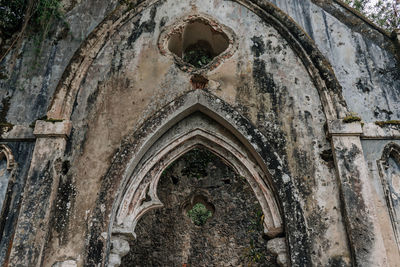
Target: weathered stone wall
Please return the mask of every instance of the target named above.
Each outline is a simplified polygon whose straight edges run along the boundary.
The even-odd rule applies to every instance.
[[[206,13],[222,24],[232,29],[236,35],[238,48],[234,55],[223,63],[220,67],[208,73],[210,91],[231,105],[243,114],[267,136],[275,139],[273,146],[288,162],[304,209],[309,212],[309,219],[315,230],[315,238],[325,236],[324,246],[320,241],[313,242],[315,253],[315,260],[328,261],[327,250],[332,249],[334,255],[343,255],[347,249],[344,229],[340,218],[338,197],[332,163],[324,161],[319,155],[322,151],[329,150],[329,144],[324,137],[323,127],[325,120],[318,94],[306,70],[283,38],[273,29],[247,9],[235,3],[220,2],[210,6],[203,2],[196,5],[196,12]],[[160,108],[192,88],[189,74],[179,70],[171,58],[160,55],[157,45],[159,35],[162,28],[161,22],[168,24],[192,12],[192,7],[183,2],[167,2],[153,6],[132,19],[133,23],[126,23],[118,33],[118,38],[110,40],[93,62],[84,78],[72,117],[74,127],[71,139],[71,171],[76,188],[86,188],[77,191],[75,208],[70,215],[75,218],[72,222],[69,240],[74,240],[84,235],[86,214],[93,206],[97,196],[94,192],[99,190],[100,182],[99,178],[105,175],[114,152],[118,147],[124,135],[131,132]],[[341,235],[340,241],[331,242],[330,232]],[[325,198],[326,192],[336,192],[328,202]],[[73,250],[80,250],[79,245],[74,241]]]
[[[399,118],[398,109],[398,96],[395,89],[399,87],[399,79],[396,69],[397,64],[394,52],[388,48],[390,44],[389,38],[365,23],[335,2],[323,3],[318,1],[276,0],[271,2],[280,8],[299,24],[316,43],[321,52],[328,58],[343,88],[343,94],[351,110],[360,114],[365,121],[383,120]],[[56,87],[65,69],[76,51],[90,33],[117,5],[116,1],[96,1],[67,1],[68,11],[65,15],[65,20],[69,25],[69,33],[64,39],[54,40],[57,36],[51,36],[52,40],[47,41],[43,45],[42,53],[36,66],[32,65],[35,61],[33,53],[35,48],[32,40],[25,39],[15,66],[12,70],[7,68],[7,63],[11,58],[11,53],[2,63],[5,69],[0,82],[1,87],[5,89],[1,91],[2,99],[8,99],[9,105],[9,112],[5,114],[7,121],[13,124],[22,124],[28,126],[37,119],[43,117]]]
[[[364,121],[371,122],[385,120],[395,120],[400,118],[400,98],[399,91],[400,83],[398,53],[397,57],[389,38],[371,27],[368,23],[353,15],[349,15],[345,7],[334,1],[321,1],[315,0],[311,1],[294,0],[290,1],[271,1],[296,21],[315,42],[322,53],[330,62],[343,89],[342,93],[350,111],[358,113]]]
[[[163,53],[159,37],[168,27],[192,14],[205,14],[232,34],[232,55],[219,59],[215,68],[205,69],[200,73],[207,81],[203,89],[219,101],[212,105],[228,105],[235,113],[221,118],[231,122],[236,115],[251,125],[265,138],[259,143],[270,146],[268,152],[253,144],[255,135],[244,136],[265,162],[271,153],[284,168],[269,164],[264,171],[269,178],[279,203],[292,252],[301,246],[307,254],[290,254],[292,265],[349,265],[352,260],[359,264],[366,262],[372,264],[395,263],[399,256],[397,250],[390,249],[395,243],[388,212],[379,208],[380,228],[372,221],[364,235],[371,243],[354,240],[358,225],[349,221],[347,211],[354,210],[354,217],[366,222],[375,216],[373,204],[361,200],[343,208],[343,202],[352,197],[342,189],[347,185],[339,180],[351,169],[353,175],[368,173],[347,167],[347,161],[358,160],[364,153],[360,144],[356,154],[342,156],[353,139],[327,139],[327,131],[339,136],[350,134],[346,131],[334,133],[329,126],[331,120],[340,120],[349,112],[357,112],[367,124],[363,130],[349,133],[364,138],[399,138],[395,126],[376,126],[373,121],[400,119],[400,81],[394,41],[335,2],[328,5],[321,1],[272,1],[295,21],[270,6],[267,1],[169,1],[144,1],[135,9],[133,4],[122,7],[115,1],[72,1],[66,16],[71,32],[63,39],[46,41],[37,69],[31,71],[33,42],[25,39],[13,70],[8,70],[6,79],[0,80],[3,96],[1,122],[13,124],[13,128],[1,136],[4,141],[38,138],[25,196],[27,202],[42,198],[40,188],[49,188],[41,206],[49,208],[44,212],[25,206],[19,220],[27,224],[26,238],[21,233],[23,227],[18,228],[16,242],[21,250],[35,250],[23,257],[14,251],[13,264],[41,262],[45,267],[60,261],[73,259],[78,265],[104,263],[109,249],[109,230],[113,223],[119,192],[123,186],[118,179],[109,181],[117,160],[125,161],[121,166],[128,166],[127,159],[121,160],[131,144],[139,144],[142,137],[134,134],[148,128],[155,128],[161,119],[160,110],[168,105],[177,107],[196,86],[193,82],[193,73],[183,71],[171,55]],[[371,176],[374,198],[385,208],[383,191],[377,175]],[[50,115],[62,114],[46,126],[37,123],[34,136],[30,125],[45,114],[47,107]],[[16,177],[24,185],[32,154],[25,151],[14,151],[16,157],[24,157],[26,171]],[[39,221],[29,225],[29,216],[47,220],[44,226]],[[42,243],[37,251],[24,241]],[[372,256],[382,251],[388,253],[375,261]],[[11,55],[0,63],[7,68]],[[358,190],[358,184],[354,183],[347,190]],[[358,258],[358,248],[367,250]],[[288,214],[290,209],[297,210],[300,214]],[[43,242],[36,240],[32,234],[41,236]],[[36,233],[35,224],[40,224],[42,228]],[[72,130],[69,136],[69,119],[72,123]],[[265,9],[253,8],[252,2]],[[335,151],[335,144],[345,149]],[[68,100],[61,102],[63,92]],[[367,212],[357,210],[365,205]],[[358,194],[364,196],[366,186]],[[373,236],[381,232],[385,238]],[[55,32],[63,30],[60,24]]]

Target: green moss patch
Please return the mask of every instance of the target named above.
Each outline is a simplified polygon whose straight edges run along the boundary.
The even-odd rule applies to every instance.
[[[204,225],[208,219],[212,217],[212,212],[209,210],[207,208],[204,204],[200,203],[196,203],[187,213],[188,217],[190,218],[195,225],[200,226]]]
[[[346,123],[358,122],[362,120],[361,117],[353,115],[350,115],[346,116],[344,119],[343,117],[343,122]]]
[[[383,127],[389,125],[393,125],[400,126],[400,120],[389,120],[387,121],[376,121],[375,124],[381,127]]]

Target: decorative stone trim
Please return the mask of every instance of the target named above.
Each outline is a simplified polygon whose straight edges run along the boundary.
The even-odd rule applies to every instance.
[[[386,125],[388,126],[382,127],[379,126],[374,123],[366,123],[363,127],[363,132],[361,136],[362,139],[389,139],[391,140],[396,139],[400,139],[400,128],[396,126]]]
[[[327,59],[326,60],[315,44],[299,26],[283,12],[274,5],[266,1],[236,0],[235,1],[248,8],[279,31],[286,40],[291,44],[292,48],[298,55],[310,74],[312,79],[317,86],[325,113],[328,119],[336,118],[340,117],[340,114],[346,112],[346,107],[342,105],[341,87]],[[99,52],[118,29],[124,25],[128,20],[144,10],[152,2],[148,0],[132,6],[135,8],[129,8],[125,5],[120,5],[96,27],[72,58],[64,74],[58,84],[47,114],[48,117],[60,119],[62,118],[66,119],[70,118],[75,100],[80,88],[81,81]],[[161,36],[159,43],[163,41]]]
[[[244,152],[242,147],[237,146],[217,135],[200,129],[195,130],[185,133],[178,138],[170,141],[170,143],[158,151],[155,156],[141,167],[133,179],[129,183],[120,203],[113,228],[113,234],[122,234],[130,236],[132,238],[136,238],[135,231],[136,224],[145,213],[152,209],[163,207],[163,203],[159,199],[156,192],[159,179],[164,169],[175,160],[188,151],[197,146],[202,146],[207,148],[214,153],[219,155],[241,175],[247,179],[253,190],[262,208],[265,215],[264,222],[264,231],[266,235],[272,238],[283,232],[283,224],[278,206],[269,187],[265,183],[263,177],[260,176],[261,171],[253,166],[255,164],[248,160],[248,155]],[[145,201],[146,197],[150,197],[150,201]]]
[[[59,261],[53,264],[52,267],[77,267],[77,264],[75,260],[67,260],[65,261]]]
[[[343,120],[339,119],[337,120],[328,120],[327,122],[328,128],[328,132],[329,136],[360,136],[363,132],[360,122],[344,123]]]
[[[67,120],[59,121],[48,121],[38,120],[36,123],[35,128],[33,133],[36,137],[40,138],[47,137],[62,137],[66,138],[68,137],[70,133],[72,128],[72,124],[71,121]]]
[[[193,14],[177,21],[173,24],[165,28],[160,35],[158,45],[161,54],[173,58],[180,69],[187,72],[192,73],[200,74],[216,68],[225,60],[231,57],[237,49],[237,43],[235,42],[236,38],[234,33],[231,29],[226,26],[222,25],[213,19],[204,14]],[[220,54],[214,58],[213,58],[211,62],[205,66],[200,68],[197,68],[192,65],[188,63],[184,62],[184,60],[173,53],[169,50],[168,46],[170,40],[173,35],[181,33],[182,35],[186,25],[197,21],[200,21],[212,28],[213,31],[225,35],[228,39],[228,48]]]
[[[31,127],[23,125],[14,125],[11,130],[2,134],[1,137],[2,140],[11,141],[22,141],[20,140],[27,141],[34,141],[36,138],[33,133],[33,129]]]
[[[15,164],[14,158],[11,149],[7,146],[2,144],[1,146],[0,144],[0,161],[5,155],[7,162],[7,170],[12,170],[14,168]]]

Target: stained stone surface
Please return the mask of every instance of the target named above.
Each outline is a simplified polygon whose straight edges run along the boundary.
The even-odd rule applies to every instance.
[[[130,243],[131,249],[130,253],[122,259],[122,266],[182,266],[186,264],[190,266],[277,266],[275,257],[267,250],[267,240],[263,238],[262,217],[261,208],[249,185],[244,178],[236,175],[233,169],[224,164],[219,158],[206,150],[200,149],[195,149],[184,155],[172,164],[162,175],[158,188],[158,194],[165,207],[150,211],[142,217],[136,228],[137,239]],[[196,226],[187,215],[187,210],[199,202],[211,209],[215,209],[212,217],[208,219],[204,225]]]
[[[160,35],[167,28],[192,14],[204,14],[235,33],[235,52],[215,68],[206,68],[203,79],[209,82],[204,88],[211,102],[209,115],[215,115],[239,134],[238,138],[258,153],[273,184],[281,206],[289,250],[288,260],[292,266],[397,266],[400,259],[398,244],[394,234],[382,180],[386,174],[379,171],[377,163],[385,146],[392,142],[400,144],[399,125],[376,126],[375,121],[400,120],[399,41],[391,38],[346,8],[337,0],[159,0],[155,1],[117,0],[62,0],[65,7],[64,22],[55,23],[41,47],[41,56],[35,60],[35,40],[27,34],[20,47],[0,61],[0,116],[2,139],[11,149],[17,164],[13,174],[14,183],[8,212],[1,235],[0,250],[0,266],[12,256],[8,266],[51,266],[56,263],[72,260],[79,266],[105,266],[111,249],[110,233],[120,193],[124,190],[123,179],[128,162],[139,160],[148,143],[163,131],[152,132],[167,125],[171,126],[179,119],[170,117],[172,111],[186,106],[185,97],[195,87],[190,73],[180,70],[173,58],[162,54],[158,45]],[[239,176],[225,185],[222,168],[210,169],[214,162],[198,175],[189,175],[183,166],[175,177],[176,184],[168,178],[175,167],[166,172],[159,194],[166,207],[146,214],[136,229],[139,238],[131,244],[132,253],[124,259],[125,265],[167,266],[187,263],[193,265],[244,265],[248,263],[242,256],[251,239],[247,229],[252,217],[254,196],[246,191],[249,187],[240,185]],[[64,149],[64,140],[56,141],[50,132],[47,140],[35,139],[32,128],[38,119],[43,119],[47,110],[65,110],[59,102],[68,110],[61,118],[48,115],[48,119],[63,119],[72,123],[72,130]],[[350,137],[336,138],[336,146],[325,127],[332,119],[326,111],[332,109],[339,113],[333,118],[342,123],[344,107],[350,112],[358,113],[365,124],[362,130],[362,144],[352,149],[356,133],[349,131]],[[182,203],[195,191],[200,190],[216,210],[202,228],[192,224]],[[325,93],[340,102],[324,101]],[[334,83],[337,78],[338,84],[325,91],[324,86]],[[314,76],[325,77],[321,83]]]

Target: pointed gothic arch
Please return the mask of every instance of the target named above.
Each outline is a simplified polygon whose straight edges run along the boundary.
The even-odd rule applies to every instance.
[[[131,176],[120,203],[116,217],[115,226],[113,226],[113,233],[120,234],[127,234],[135,236],[134,229],[139,219],[149,210],[163,206],[156,193],[159,179],[163,171],[173,162],[181,156],[191,150],[199,146],[204,147],[218,156],[248,181],[261,205],[264,214],[266,215],[264,221],[265,233],[271,238],[283,232],[281,215],[276,201],[273,195],[273,191],[266,181],[267,177],[262,177],[262,172],[249,157],[248,153],[240,146],[226,140],[228,136],[222,136],[200,128],[194,127],[186,132],[182,132],[179,136],[171,140],[155,151],[151,152],[152,156]],[[151,201],[145,201],[146,195],[150,197]],[[148,180],[145,176],[150,176]]]
[[[285,235],[292,246],[288,248],[293,261],[310,262],[310,249],[303,211],[297,197],[296,191],[286,163],[269,143],[273,142],[267,138],[244,117],[222,100],[203,90],[191,91],[172,102],[144,123],[140,129],[127,138],[121,149],[115,156],[112,164],[103,182],[95,210],[104,221],[95,221],[94,229],[106,227],[108,232],[105,244],[99,241],[100,233],[93,231],[89,233],[88,256],[85,262],[98,264],[99,260],[90,257],[94,246],[97,250],[102,243],[103,265],[108,261],[111,246],[112,236],[125,235],[134,236],[134,228],[139,218],[149,209],[161,206],[155,194],[158,179],[162,170],[183,153],[199,145],[206,147],[221,158],[240,173],[249,175],[248,179],[265,213],[271,215],[264,223],[266,231],[272,237],[280,233],[285,229]],[[201,127],[193,127],[169,140],[166,144],[156,149],[158,140],[162,144],[162,138],[167,138],[168,130],[196,112],[200,113],[214,121],[218,126],[220,130],[211,132]],[[146,196],[149,188],[152,201],[145,203]],[[113,206],[106,217],[103,209],[108,206]],[[150,182],[145,176],[150,173],[153,178]]]
[[[299,58],[303,64],[318,91],[325,115],[330,120],[339,119],[344,117],[347,112],[347,107],[341,92],[342,89],[329,62],[306,32],[285,13],[276,6],[268,1],[240,0],[234,0],[239,4],[250,10],[271,26],[276,29],[287,42]],[[141,2],[134,6],[121,4],[95,28],[87,38],[81,47],[77,50],[63,74],[58,84],[47,111],[47,118],[69,120],[72,113],[75,101],[81,87],[82,82],[85,78],[90,67],[101,51],[114,36],[125,24],[138,18],[140,14],[158,3],[159,1],[146,0]]]
[[[223,127],[217,123],[213,125],[213,121],[207,116],[200,112],[195,112],[171,127],[148,151],[132,174],[119,202],[117,212],[112,230],[112,240],[116,240],[126,238],[136,239],[135,228],[139,220],[148,212],[153,209],[164,207],[157,194],[158,183],[162,174],[169,165],[191,150],[202,147],[215,154],[238,174],[246,179],[261,207],[264,217],[263,224],[265,233],[270,239],[283,234],[283,227],[281,213],[275,198],[267,177],[257,165],[245,148],[234,137],[223,131]],[[119,257],[114,254],[114,258]]]

